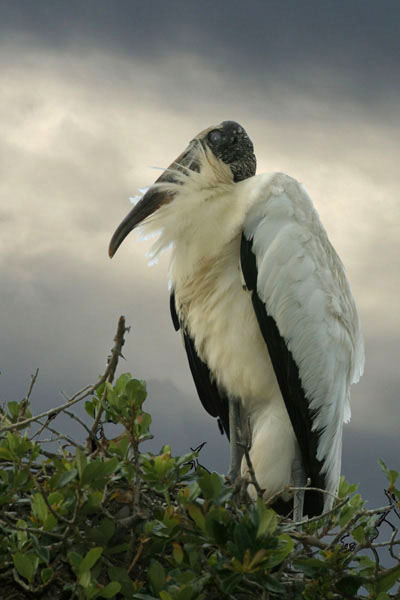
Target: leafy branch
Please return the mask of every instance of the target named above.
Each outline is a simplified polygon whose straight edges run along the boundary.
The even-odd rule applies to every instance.
[[[367,510],[355,487],[342,480],[334,508],[324,515],[299,523],[278,516],[259,496],[255,503],[218,473],[209,472],[198,463],[201,446],[181,456],[173,456],[167,444],[156,454],[141,451],[141,444],[150,438],[151,417],[143,408],[146,397],[145,383],[126,373],[114,380],[127,329],[121,316],[105,372],[96,383],[82,389],[59,406],[35,416],[31,414],[30,401],[37,375],[33,375],[26,397],[20,402],[9,402],[0,415],[0,576],[3,599],[16,600],[36,598],[40,600],[112,598],[133,600],[276,599],[338,599],[399,600],[400,557],[398,472],[381,465],[388,481],[386,506]],[[57,431],[55,419],[64,414],[82,424],[87,440],[84,446]],[[48,452],[39,436],[46,431],[55,439],[67,442],[56,452]],[[120,424],[123,433],[108,440],[103,430],[108,422]],[[79,401],[83,402],[90,421],[86,423],[69,410]],[[253,485],[256,481],[249,454],[246,458]]]

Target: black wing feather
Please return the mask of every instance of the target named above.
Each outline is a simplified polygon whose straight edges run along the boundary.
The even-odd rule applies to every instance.
[[[176,309],[174,291],[171,291],[170,304],[171,315],[174,326],[177,331],[182,327],[183,338],[190,368],[194,381],[198,395],[204,408],[210,415],[219,419],[220,430],[222,426],[229,440],[229,408],[227,395],[219,389],[206,363],[201,360],[198,355],[193,340],[184,326],[180,321]]]
[[[260,328],[268,349],[271,360],[288,413],[299,445],[306,475],[311,481],[311,486],[326,489],[325,475],[321,474],[322,462],[317,459],[317,453],[319,433],[312,430],[312,413],[300,380],[298,367],[282,336],[281,335],[274,319],[268,314],[266,305],[259,297],[257,291],[257,268],[256,257],[252,250],[252,240],[248,240],[243,233],[241,241],[241,265],[247,289],[252,292],[252,302]],[[321,493],[309,491],[305,495],[304,513],[312,516],[320,514],[323,510],[323,498]]]

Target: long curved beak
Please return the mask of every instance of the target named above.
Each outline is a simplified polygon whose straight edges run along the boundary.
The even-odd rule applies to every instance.
[[[125,238],[136,226],[153,213],[161,206],[171,201],[174,195],[160,190],[156,187],[154,188],[150,188],[140,200],[131,210],[116,229],[109,244],[109,255],[111,259]]]
[[[111,259],[127,235],[140,223],[152,214],[163,205],[169,203],[174,198],[175,194],[172,190],[155,185],[150,188],[136,205],[130,211],[117,228],[113,235],[109,245],[109,255]],[[193,140],[185,150],[156,181],[155,183],[179,183],[176,174],[177,170],[185,174],[189,170],[199,171],[199,165],[198,160],[194,151],[197,145],[197,140]]]

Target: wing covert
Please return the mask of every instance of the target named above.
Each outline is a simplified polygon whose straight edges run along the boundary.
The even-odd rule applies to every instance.
[[[259,326],[267,346],[276,377],[300,448],[306,475],[311,481],[311,486],[324,489],[326,485],[325,476],[321,472],[323,465],[317,457],[319,433],[312,428],[312,417],[308,402],[299,377],[299,370],[273,318],[268,314],[267,309],[257,292],[257,273],[256,258],[252,250],[252,241],[247,240],[243,234],[241,242],[241,265],[247,288],[252,294],[252,302]],[[323,499],[317,492],[308,492],[305,497],[304,513],[312,516],[323,512]]]
[[[277,174],[258,189],[245,221],[241,247],[241,266],[248,289],[252,291],[253,305],[302,454],[307,473],[319,486],[326,479],[325,488],[335,493],[340,473],[342,423],[350,418],[349,397],[350,384],[358,379],[362,371],[363,349],[357,313],[342,263],[330,243],[309,197],[296,181],[284,174]]]

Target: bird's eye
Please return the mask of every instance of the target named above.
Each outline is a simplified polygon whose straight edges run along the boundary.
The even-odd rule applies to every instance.
[[[208,138],[211,143],[216,145],[220,143],[222,139],[222,135],[220,131],[218,130],[213,130],[208,134]]]

